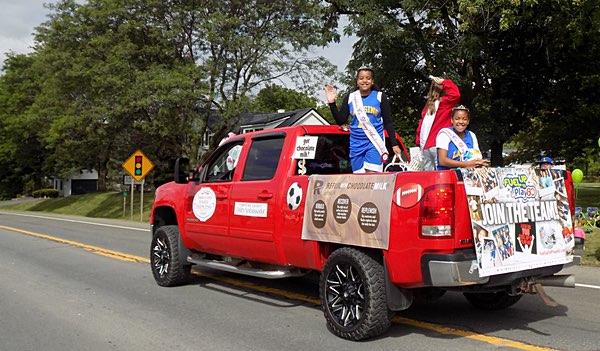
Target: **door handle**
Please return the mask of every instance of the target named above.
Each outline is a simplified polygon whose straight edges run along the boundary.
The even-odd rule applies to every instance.
[[[227,199],[228,198],[228,194],[224,193],[218,193],[220,194],[216,194],[216,199],[221,200]]]
[[[262,200],[266,200],[272,198],[273,196],[273,194],[269,192],[264,191],[258,194],[258,198]]]

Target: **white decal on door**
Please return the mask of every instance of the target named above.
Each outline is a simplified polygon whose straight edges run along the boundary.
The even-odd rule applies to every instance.
[[[267,218],[267,213],[268,205],[265,203],[258,203],[240,202],[236,202],[234,208],[234,213],[235,215],[255,217],[260,217]]]
[[[211,188],[201,188],[194,196],[192,207],[194,215],[201,221],[204,222],[211,218],[215,211],[216,205],[216,196],[214,192]]]

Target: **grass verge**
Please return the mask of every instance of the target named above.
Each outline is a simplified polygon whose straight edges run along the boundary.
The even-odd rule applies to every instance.
[[[50,199],[40,199],[36,201],[28,202],[19,202],[12,204],[5,201],[0,209],[27,211],[47,212],[51,213],[82,216],[86,217],[119,219],[140,221],[140,203],[141,197],[139,192],[135,192],[133,196],[133,212],[131,204],[131,192],[125,198],[121,192],[104,192],[100,193],[95,193]],[[144,192],[143,199],[143,211],[141,221],[148,223],[154,197],[154,192]]]

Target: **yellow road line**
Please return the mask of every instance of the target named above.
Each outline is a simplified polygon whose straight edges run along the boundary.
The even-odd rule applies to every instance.
[[[8,230],[17,232],[28,235],[53,241],[70,245],[83,248],[89,251],[105,256],[125,261],[139,262],[146,263],[150,263],[150,260],[147,258],[127,254],[120,252],[94,246],[88,245],[81,243],[59,238],[47,235],[5,226],[0,225],[0,228]]]
[[[420,321],[398,316],[395,316],[392,321],[397,324],[407,325],[418,328],[437,332],[441,334],[458,336],[502,347],[508,347],[521,350],[530,351],[556,351],[558,350],[528,344],[520,342],[452,328],[427,322]],[[295,293],[280,289],[268,287],[227,277],[215,275],[203,272],[199,272],[194,270],[193,274],[213,280],[222,282],[234,286],[283,297],[294,300],[303,301],[318,306],[321,304],[319,299],[304,295]],[[89,251],[108,257],[130,262],[151,263],[148,258],[127,254],[81,243],[51,236],[10,227],[0,225],[0,228],[36,237],[83,248]]]
[[[442,334],[458,336],[491,344],[501,347],[509,347],[521,350],[532,351],[558,351],[554,349],[542,347],[502,338],[490,336],[473,332],[455,329],[431,323],[414,320],[405,317],[395,316],[392,321],[399,324],[403,324],[412,326],[437,332]]]

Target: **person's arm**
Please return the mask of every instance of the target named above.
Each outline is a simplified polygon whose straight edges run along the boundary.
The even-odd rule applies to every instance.
[[[472,168],[482,166],[487,166],[488,163],[487,160],[481,159],[466,161],[460,161],[454,160],[448,157],[448,150],[440,148],[437,148],[438,162],[441,166],[443,166],[450,168]]]
[[[480,160],[472,160],[467,162],[454,160],[448,157],[448,149],[437,148],[437,152],[438,160],[439,165],[450,168],[471,168],[479,166],[476,161],[482,161]]]
[[[392,119],[391,114],[391,108],[389,100],[385,94],[382,94],[381,109],[381,113],[384,127],[387,132],[393,149],[396,154],[400,154],[399,144],[395,136],[395,130]],[[397,150],[393,147],[398,147],[398,152]]]
[[[335,120],[338,125],[342,125],[346,123],[350,114],[349,109],[348,103],[349,95],[346,95],[342,103],[341,111],[340,109],[339,111],[336,104],[334,100],[334,102],[329,103],[330,110]]]
[[[457,86],[449,79],[444,79],[441,83],[446,93],[446,95],[441,98],[440,104],[447,105],[453,107],[460,101],[460,92]]]

